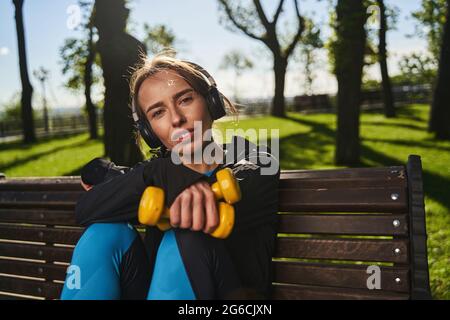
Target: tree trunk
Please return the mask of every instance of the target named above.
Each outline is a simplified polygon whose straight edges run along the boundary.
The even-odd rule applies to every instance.
[[[142,155],[135,141],[134,126],[129,105],[130,95],[128,80],[130,70],[139,60],[139,52],[145,52],[144,46],[136,39],[125,32],[129,10],[125,6],[125,0],[95,0],[95,15],[94,24],[97,28],[99,35],[99,39],[97,43],[97,49],[101,58],[105,88],[104,119],[104,135],[105,153],[116,164],[131,166],[142,160]]]
[[[336,62],[336,73],[338,84],[337,111],[337,135],[335,157],[336,164],[341,165],[348,165],[350,166],[359,164],[360,149],[359,128],[359,120],[361,97],[361,89],[363,62],[366,43],[366,33],[364,27],[367,18],[366,9],[362,1],[346,0],[339,0],[336,8],[337,14],[337,31]]]
[[[36,138],[34,125],[32,103],[33,88],[30,82],[29,78],[27,62],[26,50],[25,35],[23,19],[23,0],[13,0],[15,8],[15,15],[18,45],[19,60],[20,74],[22,86],[21,103],[21,112],[23,136],[23,143],[31,143],[36,142]]]
[[[284,95],[285,83],[285,79],[287,67],[287,59],[278,56],[274,54],[274,65],[275,85],[275,89],[271,114],[272,116],[281,117],[285,117],[285,100]]]
[[[389,76],[387,64],[386,34],[387,30],[387,20],[385,7],[384,0],[378,0],[378,5],[380,9],[380,24],[379,35],[378,56],[381,72],[384,104],[385,116],[388,118],[395,117],[396,113],[394,104],[392,88],[391,83]]]
[[[450,140],[450,92],[449,88],[450,78],[450,10],[448,9],[446,21],[444,28],[439,64],[439,68],[436,87],[435,88],[433,100],[430,117],[430,127],[435,134],[436,139]],[[450,0],[447,0],[448,8],[450,8]]]
[[[93,27],[91,24],[89,27],[88,51],[88,55],[86,60],[84,76],[85,90],[86,110],[88,115],[89,129],[90,139],[98,139],[97,118],[96,107],[92,101],[91,96],[91,89],[93,81],[92,78],[92,68],[94,61],[96,52],[95,51],[95,46],[93,42]]]

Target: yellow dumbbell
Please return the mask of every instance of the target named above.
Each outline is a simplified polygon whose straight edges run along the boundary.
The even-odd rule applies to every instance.
[[[218,202],[219,220],[219,225],[211,235],[214,237],[222,239],[228,237],[232,230],[234,225],[234,209],[232,204],[240,200],[241,194],[239,186],[230,168],[225,168],[216,173],[217,181],[212,186],[212,190],[215,196],[216,200],[224,199],[227,203],[223,202]],[[141,198],[138,214],[140,223],[147,225],[157,226],[160,230],[165,231],[171,228],[170,222],[170,212],[164,205],[164,191],[160,188],[151,186],[146,188]]]
[[[241,193],[239,185],[230,168],[225,168],[218,171],[216,175],[217,182],[212,184],[211,188],[215,196],[216,200],[224,199],[228,204],[233,204],[237,202],[241,199]]]

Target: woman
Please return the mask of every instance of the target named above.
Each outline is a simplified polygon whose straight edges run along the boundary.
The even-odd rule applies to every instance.
[[[144,242],[147,261],[140,259],[142,263],[129,262],[132,272],[120,268],[117,274],[141,275],[142,264],[148,266],[148,275],[151,280],[147,299],[204,299],[245,297],[258,298],[269,297],[271,284],[271,263],[276,233],[276,220],[279,171],[271,175],[262,175],[261,155],[267,157],[267,153],[260,153],[256,146],[241,138],[234,137],[231,143],[221,146],[209,139],[205,139],[215,120],[223,116],[226,108],[236,112],[234,107],[217,89],[213,78],[198,65],[160,54],[152,60],[144,59],[142,64],[134,72],[131,83],[133,117],[140,135],[150,147],[159,149],[159,157],[146,161],[123,173],[95,186],[81,197],[77,205],[76,214],[79,223],[86,226],[104,225],[120,222],[136,222],[138,203],[145,188],[150,185],[161,187],[165,190],[167,204],[170,209],[171,230],[163,232],[154,227],[147,227]],[[235,226],[229,237],[222,241],[208,235],[218,226],[218,212],[210,186],[217,171],[225,167],[231,168],[239,182],[243,198],[234,205],[236,214]],[[126,245],[111,244],[119,248],[117,252],[129,251],[134,238],[131,234]],[[143,283],[132,279],[128,278],[130,283]],[[69,291],[65,285],[63,294]],[[215,150],[209,154],[203,151]],[[174,284],[170,279],[178,279]],[[198,160],[192,162],[192,156]],[[216,160],[225,158],[225,162]],[[119,262],[127,261],[126,257]]]

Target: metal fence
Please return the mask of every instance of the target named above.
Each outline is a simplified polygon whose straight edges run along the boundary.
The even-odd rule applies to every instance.
[[[89,131],[88,118],[86,114],[79,114],[77,115],[63,115],[53,116],[49,117],[48,132],[45,128],[44,118],[39,118],[34,121],[36,135],[39,137],[50,136],[61,134],[85,132]],[[22,125],[21,121],[0,121],[0,142],[13,141],[22,137]],[[99,129],[103,124],[101,113],[97,117],[97,125]]]

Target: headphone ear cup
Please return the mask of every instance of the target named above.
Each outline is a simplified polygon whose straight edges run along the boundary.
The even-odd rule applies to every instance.
[[[150,148],[157,148],[163,146],[162,142],[158,139],[149,125],[146,121],[139,120],[139,130],[144,140]]]
[[[213,120],[216,120],[221,118],[226,115],[226,113],[223,99],[220,94],[218,90],[215,86],[211,86],[209,89],[207,99],[206,98],[209,111]]]

